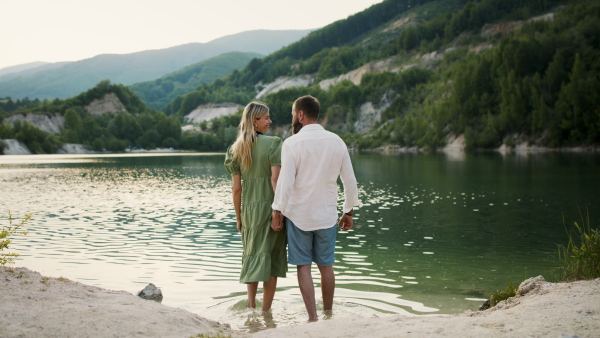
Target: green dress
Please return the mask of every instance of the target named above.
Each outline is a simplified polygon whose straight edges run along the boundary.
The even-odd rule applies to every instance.
[[[252,149],[252,165],[248,171],[233,160],[229,149],[226,154],[225,167],[232,176],[241,174],[242,182],[242,205],[241,209],[243,254],[240,278],[240,283],[263,282],[269,281],[270,276],[285,277],[287,270],[286,232],[284,230],[277,232],[270,228],[272,211],[271,207],[274,197],[273,188],[271,182],[271,166],[281,166],[281,146],[283,141],[278,137],[259,135]]]

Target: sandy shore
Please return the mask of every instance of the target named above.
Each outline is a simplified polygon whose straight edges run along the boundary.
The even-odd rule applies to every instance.
[[[26,268],[12,268],[0,267],[0,337],[189,337],[204,334],[228,336],[232,333],[228,326],[198,316],[182,309],[171,308],[151,300],[145,300],[124,291],[113,291],[83,284],[63,278],[48,278]]]
[[[326,337],[397,337],[401,336],[420,337],[483,337],[600,337],[600,279],[556,284],[538,280],[528,284],[528,292],[519,297],[512,298],[487,311],[448,315],[392,316],[375,319],[371,318],[343,318],[265,330],[254,334],[232,331],[228,325],[203,318],[184,310],[173,308],[151,301],[145,300],[123,291],[112,291],[71,281],[64,278],[48,278],[25,268],[12,268],[0,267],[0,337],[190,337],[203,334],[207,337]]]

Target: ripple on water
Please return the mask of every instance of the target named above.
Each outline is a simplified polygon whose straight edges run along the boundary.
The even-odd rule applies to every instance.
[[[112,157],[100,158],[86,157],[84,161],[44,161],[37,163],[24,162],[0,165],[0,191],[20,191],[7,198],[0,197],[1,206],[16,213],[35,212],[25,244],[14,241],[16,251],[22,254],[23,264],[51,275],[72,276],[111,288],[137,292],[148,282],[154,282],[165,291],[165,304],[184,308],[216,320],[231,323],[235,329],[244,327],[250,313],[245,312],[245,286],[238,282],[242,250],[241,238],[236,229],[230,199],[230,179],[222,167],[222,155],[215,157],[187,156],[159,157],[150,164],[149,159]],[[429,306],[444,303],[435,297],[445,292],[451,295],[444,304],[464,303],[476,298],[457,297],[447,290],[473,289],[472,276],[485,276],[497,284],[502,270],[493,253],[498,249],[500,227],[487,226],[490,221],[535,203],[547,203],[534,196],[497,194],[479,186],[472,189],[465,185],[449,190],[424,188],[422,184],[389,185],[359,180],[362,203],[352,232],[339,232],[336,248],[336,317],[379,316],[391,313],[411,314],[437,312],[436,308]],[[304,320],[305,310],[296,284],[295,267],[290,267],[288,278],[279,279],[273,322],[279,325],[290,325]],[[466,240],[484,235],[490,250],[473,255]],[[506,258],[512,266],[517,266],[531,251],[521,250],[522,256]],[[453,220],[462,217],[475,221],[470,228],[461,228]],[[512,244],[530,243],[533,235],[521,234]],[[263,326],[267,325],[264,318],[259,318]],[[318,269],[313,267],[313,274],[318,276]],[[470,261],[460,260],[477,256]]]

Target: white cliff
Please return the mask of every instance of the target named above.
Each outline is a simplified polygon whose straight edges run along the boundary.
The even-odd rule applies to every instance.
[[[57,113],[51,114],[43,114],[28,112],[30,113],[25,113],[15,114],[4,118],[4,124],[10,123],[14,125],[15,121],[26,122],[48,133],[53,134],[58,133],[64,129],[64,119],[62,115]]]
[[[27,155],[31,154],[31,153],[27,147],[21,142],[15,139],[4,139],[6,140],[1,140],[6,146],[3,151],[4,155]]]
[[[208,121],[215,118],[219,117],[233,114],[240,110],[242,107],[241,105],[234,103],[220,103],[216,104],[211,104],[201,105],[184,117],[184,121],[188,123],[199,123],[204,121]]]
[[[269,94],[277,92],[281,90],[296,87],[308,87],[314,83],[314,77],[307,74],[295,77],[281,77],[277,79],[273,82],[265,86],[256,96],[257,99]]]
[[[112,113],[127,112],[126,108],[115,93],[107,93],[100,99],[93,100],[89,105],[85,106],[86,111],[90,114],[98,116],[103,115],[108,113]]]

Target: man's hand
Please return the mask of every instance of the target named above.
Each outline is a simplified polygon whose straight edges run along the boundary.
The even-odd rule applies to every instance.
[[[281,231],[283,228],[283,217],[281,213],[281,211],[275,210],[273,210],[272,213],[272,217],[271,228],[275,231]]]
[[[353,225],[353,217],[345,213],[343,213],[338,223],[338,227],[342,227],[341,228],[342,231],[346,231],[352,229]]]

